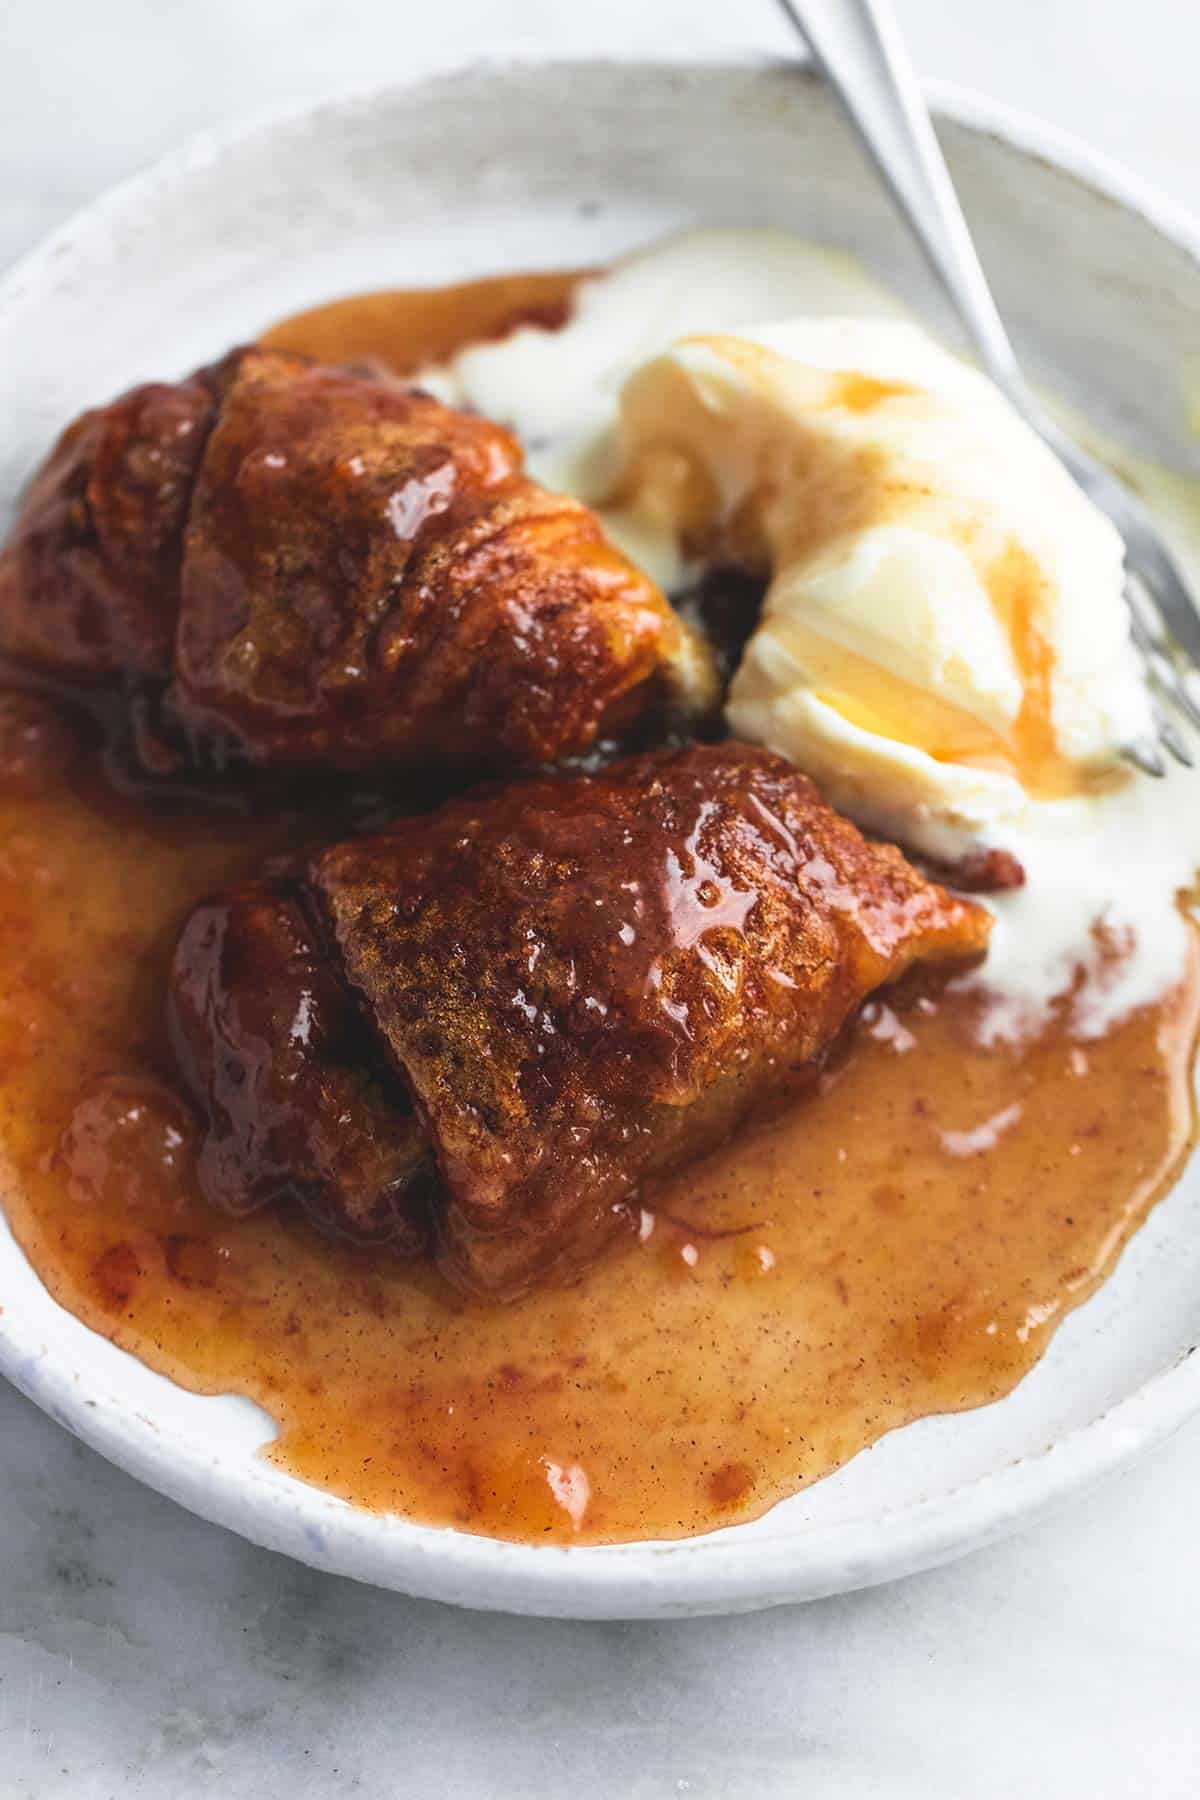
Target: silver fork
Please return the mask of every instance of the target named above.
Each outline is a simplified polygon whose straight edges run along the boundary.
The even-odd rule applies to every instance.
[[[1122,747],[1126,757],[1151,776],[1164,776],[1167,767],[1157,745],[1190,767],[1194,758],[1178,723],[1182,717],[1200,731],[1200,616],[1184,578],[1146,508],[1120,479],[1076,444],[1050,419],[1028,388],[980,264],[889,0],[778,0],[784,12],[800,32],[914,232],[974,342],[985,370],[1119,530],[1126,547],[1126,595],[1131,615],[1131,635],[1145,667],[1157,740],[1146,736]]]

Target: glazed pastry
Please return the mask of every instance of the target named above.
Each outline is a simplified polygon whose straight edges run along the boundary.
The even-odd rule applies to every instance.
[[[170,999],[173,1038],[187,1082],[207,1119],[206,1190],[216,1203],[236,1207],[290,1195],[345,1230],[408,1240],[428,1216],[442,1265],[468,1287],[504,1296],[587,1261],[617,1230],[652,1177],[704,1154],[811,1073],[865,997],[918,962],[957,963],[985,950],[990,916],[921,877],[894,848],[869,843],[787,762],[748,745],[729,743],[632,757],[590,777],[546,777],[457,799],[436,813],[324,851],[297,882],[247,886],[199,909],[185,927],[175,956]],[[345,1166],[337,1156],[338,1109],[353,1120]],[[352,1147],[370,1142],[381,1148],[378,1171]]]
[[[176,385],[146,385],[73,423],[32,482],[0,566],[0,651],[72,682],[120,682],[156,724],[152,761],[174,758],[199,766],[328,767],[347,772],[434,764],[502,769],[560,760],[624,729],[649,708],[700,712],[716,697],[712,660],[649,580],[608,543],[590,510],[529,481],[513,435],[376,373],[321,366],[293,354],[248,348]]]
[[[299,1199],[316,1220],[363,1241],[388,1240],[415,1251],[425,1243],[418,1184],[428,1162],[428,1146],[402,1087],[381,1062],[374,1039],[337,964],[322,947],[296,889],[283,883],[249,882],[192,912],[176,957],[171,1005],[173,1031],[189,1083],[208,1111],[209,1128],[200,1150],[199,1179],[209,1200],[236,1215],[279,1200]]]

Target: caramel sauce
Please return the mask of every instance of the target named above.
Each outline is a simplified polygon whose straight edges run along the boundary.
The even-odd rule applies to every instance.
[[[906,383],[887,381],[855,371],[836,373],[831,379],[830,403],[853,412],[869,412],[886,400],[901,397],[911,397],[914,390]]]
[[[108,783],[94,725],[47,706],[9,674],[0,711],[0,1142],[6,1212],[21,1243],[55,1298],[95,1329],[192,1391],[249,1395],[280,1425],[268,1456],[289,1472],[365,1506],[518,1540],[582,1542],[682,1536],[757,1515],[905,1421],[998,1399],[1037,1361],[1062,1317],[1092,1292],[1182,1164],[1192,1141],[1191,1063],[1200,1012],[1200,956],[1180,989],[1093,1042],[1075,1042],[1062,1019],[1022,1050],[981,1046],[973,999],[953,988],[875,1002],[806,1102],[658,1191],[639,1231],[580,1281],[499,1309],[461,1299],[427,1268],[323,1239],[299,1217],[274,1210],[235,1220],[209,1210],[194,1189],[195,1123],[174,1091],[162,1027],[162,983],[173,936],[194,901],[277,852],[337,836],[363,799],[130,795]],[[303,348],[405,361],[415,303],[372,295],[279,328]],[[420,356],[479,330],[479,283],[419,299]],[[502,303],[521,312],[521,284],[506,277]]]
[[[387,290],[335,300],[281,321],[259,339],[267,347],[306,353],[325,361],[379,360],[398,373],[407,373],[448,356],[465,344],[499,338],[524,323],[553,328],[566,320],[574,287],[592,271],[580,270],[524,273],[479,279],[451,288]]]

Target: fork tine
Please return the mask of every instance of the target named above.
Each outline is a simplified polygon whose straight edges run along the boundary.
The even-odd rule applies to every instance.
[[[1195,766],[1195,760],[1184,737],[1162,708],[1152,703],[1152,714],[1158,739],[1178,763],[1190,768]]]
[[[1132,619],[1131,631],[1140,648],[1156,648],[1164,641],[1164,629],[1161,615],[1148,587],[1136,569],[1127,565],[1125,573],[1124,594]]]
[[[1194,679],[1190,672],[1183,669],[1173,662],[1168,662],[1169,673],[1163,679],[1163,685],[1168,698],[1196,729],[1200,731],[1200,703],[1189,685],[1189,678]]]
[[[1161,692],[1187,719],[1196,729],[1200,731],[1200,700],[1188,685],[1196,680],[1195,672],[1181,667],[1178,657],[1171,656],[1166,649],[1167,638],[1160,630],[1157,634],[1146,615],[1151,603],[1143,595],[1135,598],[1136,590],[1133,582],[1126,584],[1131,616],[1131,639],[1146,663],[1148,676]]]
[[[1172,677],[1167,685],[1170,700],[1178,707],[1193,726],[1200,730],[1200,705],[1189,689],[1186,673],[1176,668],[1172,668]]]
[[[1200,668],[1200,611],[1170,552],[1152,529],[1138,532],[1136,544],[1127,543],[1130,564],[1150,594],[1169,633],[1169,640],[1187,659],[1193,669]]]
[[[1166,774],[1166,766],[1151,739],[1143,738],[1129,742],[1123,747],[1122,754],[1130,762],[1147,775],[1157,778],[1163,778]]]

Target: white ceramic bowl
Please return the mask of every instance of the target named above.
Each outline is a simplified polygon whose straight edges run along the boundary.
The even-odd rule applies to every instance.
[[[429,283],[509,267],[595,262],[690,222],[771,223],[850,248],[943,330],[951,329],[922,267],[823,89],[796,68],[589,63],[488,67],[281,115],[225,138],[202,140],[97,203],[11,272],[0,287],[0,530],[20,481],[64,420],[136,379],[182,371],[290,310],[361,287]],[[244,1400],[189,1396],[85,1329],[51,1301],[7,1233],[0,1228],[0,1369],[46,1411],[124,1468],[202,1515],[312,1564],[393,1588],[470,1605],[563,1616],[632,1617],[746,1609],[868,1584],[946,1559],[999,1536],[1169,1432],[1200,1404],[1200,1165],[1154,1213],[1103,1290],[1064,1324],[1045,1359],[1008,1400],[977,1412],[911,1425],[755,1524],[679,1543],[565,1550],[512,1545],[367,1514],[274,1470],[254,1455],[270,1424]],[[1197,468],[1180,378],[1200,368],[1200,230],[1089,153],[960,93],[937,92],[945,147],[1002,307],[1032,374],[1139,447]]]

